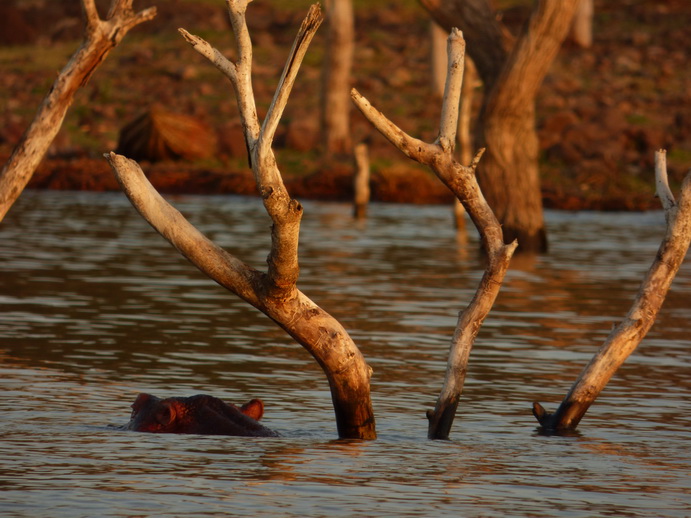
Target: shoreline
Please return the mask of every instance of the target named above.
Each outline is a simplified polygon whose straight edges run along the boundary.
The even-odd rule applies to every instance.
[[[229,194],[256,196],[257,190],[250,169],[228,170],[218,167],[205,167],[194,163],[176,162],[143,163],[142,167],[154,187],[164,194],[218,195]],[[452,203],[453,197],[446,187],[433,176],[420,169],[398,163],[371,173],[371,201],[378,202],[438,205]],[[32,189],[69,190],[102,192],[121,190],[106,160],[93,158],[77,158],[63,159],[51,158],[43,161],[34,174],[27,187]],[[541,188],[544,209],[574,211],[644,211],[660,209],[660,204],[654,194],[618,192],[596,192],[590,188],[578,192],[572,185],[568,188],[544,180]],[[347,202],[353,199],[352,168],[339,163],[329,168],[305,175],[284,174],[284,181],[291,196],[300,199]]]

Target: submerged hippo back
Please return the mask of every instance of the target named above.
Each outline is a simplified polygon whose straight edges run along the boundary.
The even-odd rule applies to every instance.
[[[133,411],[127,429],[141,432],[220,435],[269,437],[279,435],[257,422],[263,416],[263,403],[257,398],[239,408],[210,395],[197,395],[189,397],[176,397],[161,399],[149,394],[141,393],[132,406]]]

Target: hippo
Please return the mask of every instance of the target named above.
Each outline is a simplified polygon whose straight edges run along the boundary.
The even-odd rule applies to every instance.
[[[278,437],[278,433],[265,427],[258,422],[263,415],[264,407],[262,400],[253,399],[239,408],[212,396],[203,394],[187,397],[174,397],[163,399],[141,392],[132,405],[131,421],[123,428],[141,432],[241,436],[264,437]]]

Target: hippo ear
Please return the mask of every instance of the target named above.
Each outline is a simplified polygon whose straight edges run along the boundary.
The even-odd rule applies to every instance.
[[[253,399],[245,404],[239,410],[244,414],[258,421],[262,418],[264,411],[264,406],[263,402],[259,399]]]
[[[157,422],[161,425],[165,427],[170,425],[175,422],[177,414],[175,407],[173,404],[167,401],[162,401],[160,407],[157,411],[155,417]]]

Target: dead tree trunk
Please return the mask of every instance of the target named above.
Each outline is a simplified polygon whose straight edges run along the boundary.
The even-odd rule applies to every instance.
[[[354,50],[354,18],[352,0],[326,0],[325,5],[328,28],[326,49],[324,60],[321,115],[322,119],[322,130],[326,152],[330,154],[349,154],[352,150],[350,126],[350,101],[349,97]]]
[[[655,259],[642,284],[632,306],[624,320],[614,328],[600,349],[582,372],[555,413],[549,413],[537,402],[533,404],[533,414],[547,433],[574,430],[584,415],[617,370],[636,348],[653,324],[674,278],[687,253],[691,239],[691,173],[684,179],[680,200],[676,202],[669,188],[667,177],[665,151],[661,150],[656,153],[657,196],[661,199],[667,224],[666,232]]]
[[[325,372],[330,386],[335,412],[339,437],[369,439],[376,438],[375,423],[370,396],[370,369],[356,345],[341,324],[296,288],[299,271],[297,250],[302,206],[290,197],[285,187],[271,147],[273,138],[304,55],[322,19],[318,5],[312,6],[299,31],[265,119],[260,127],[251,80],[252,48],[245,18],[248,0],[228,0],[231,21],[238,49],[238,60],[232,63],[204,40],[180,28],[181,34],[197,51],[208,59],[229,78],[235,90],[254,175],[265,208],[272,220],[271,244],[267,272],[260,272],[250,267],[206,238],[156,192],[135,162],[113,153],[106,155],[123,189],[136,209],[154,228],[205,274],[267,315],[310,352]]]
[[[9,159],[0,172],[0,222],[2,220],[28,183],[37,167],[60,129],[65,116],[78,89],[86,84],[99,65],[103,62],[109,53],[133,27],[154,17],[157,10],[152,7],[135,14],[132,10],[132,0],[113,0],[105,20],[100,19],[93,0],[82,0],[82,8],[85,20],[85,36],[82,44],[59,74],[50,91],[43,101],[34,119],[22,137]]]
[[[419,0],[436,21],[448,30],[453,26],[461,28],[470,44],[469,51],[485,86],[485,98],[476,130],[477,144],[486,147],[487,151],[477,174],[483,192],[504,228],[504,237],[507,242],[518,239],[521,250],[531,252],[545,251],[547,245],[538,172],[538,142],[535,127],[535,97],[547,71],[568,31],[573,14],[580,0],[540,0],[523,32],[509,53],[506,49],[506,32],[498,22],[487,0]]]
[[[448,438],[462,391],[470,351],[484,319],[490,311],[499,291],[517,243],[504,244],[501,226],[487,203],[475,178],[475,171],[483,150],[478,153],[470,166],[463,166],[454,158],[454,151],[458,121],[460,95],[463,76],[465,44],[461,32],[454,28],[448,38],[448,72],[443,100],[439,137],[434,143],[426,143],[408,135],[378,111],[355,89],[351,94],[356,105],[365,116],[385,137],[408,157],[430,167],[441,180],[462,203],[479,232],[483,246],[488,258],[488,265],[474,297],[466,309],[460,313],[450,349],[445,381],[434,410],[426,413],[429,420],[428,437],[432,439],[444,439]]]

